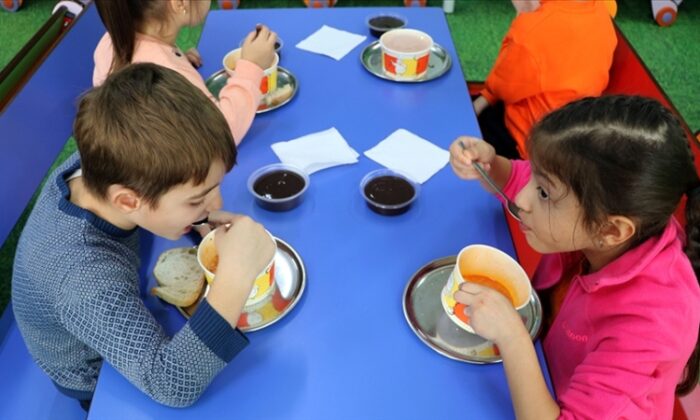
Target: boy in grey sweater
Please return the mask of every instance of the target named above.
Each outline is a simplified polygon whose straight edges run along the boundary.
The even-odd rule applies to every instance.
[[[81,401],[84,407],[88,406],[104,359],[152,399],[176,408],[193,404],[215,376],[249,341],[235,326],[255,278],[271,258],[275,249],[263,227],[246,217],[221,211],[222,202],[219,184],[235,163],[236,149],[226,121],[211,101],[176,72],[151,64],[137,64],[112,75],[102,86],[89,91],[81,100],[73,129],[79,151],[51,174],[20,237],[15,259],[12,283],[12,301],[16,321],[31,355],[62,392]],[[188,232],[192,223],[205,217],[217,226],[216,243],[220,257],[217,280],[188,323],[172,337],[167,336],[139,298],[138,227],[172,240]]]

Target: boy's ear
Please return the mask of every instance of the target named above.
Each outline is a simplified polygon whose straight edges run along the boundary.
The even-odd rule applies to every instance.
[[[634,236],[636,232],[636,224],[630,218],[623,216],[609,216],[607,221],[601,228],[599,234],[604,244],[609,247],[613,247],[622,244]]]
[[[140,209],[143,202],[139,194],[138,194],[132,189],[119,185],[113,185],[108,188],[107,196],[110,203],[117,209],[126,214],[131,213]]]

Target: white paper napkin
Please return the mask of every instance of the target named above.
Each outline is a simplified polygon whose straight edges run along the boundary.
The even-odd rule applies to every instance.
[[[357,163],[359,155],[355,150],[351,148],[335,127],[326,130],[310,134],[288,141],[275,143],[270,146],[282,162],[296,166],[303,170],[309,175],[320,170],[340,165]]]
[[[415,181],[422,184],[446,165],[449,159],[449,152],[414,134],[404,129],[398,129],[371,149],[364,152],[366,156],[388,168],[405,174]]]
[[[337,60],[341,59],[354,48],[367,38],[364,36],[333,28],[323,24],[321,28],[297,44],[296,47],[307,51],[329,56]]]

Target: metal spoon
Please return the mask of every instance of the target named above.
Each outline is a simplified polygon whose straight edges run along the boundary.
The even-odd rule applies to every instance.
[[[210,225],[207,217],[204,218],[195,222],[190,225],[192,226],[199,226]]]
[[[480,163],[472,160],[472,165],[477,171],[480,175],[489,185],[496,193],[500,195],[502,199],[506,202],[506,207],[508,211],[516,220],[520,221],[519,213],[521,210],[512,200],[507,197],[504,193],[496,184],[493,180],[483,168]],[[468,149],[460,139],[459,143],[463,151]]]

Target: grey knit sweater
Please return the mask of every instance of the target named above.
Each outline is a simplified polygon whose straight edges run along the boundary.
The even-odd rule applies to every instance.
[[[195,402],[213,378],[248,342],[244,335],[233,328],[205,301],[186,325],[172,337],[168,337],[139,297],[139,283],[138,230],[124,231],[70,202],[66,179],[79,168],[80,162],[77,153],[52,173],[39,197],[20,238],[14,263],[12,285],[12,302],[16,321],[31,355],[63,393],[78,399],[91,399],[102,363],[105,359],[133,384],[157,401],[170,406],[186,406]]]

